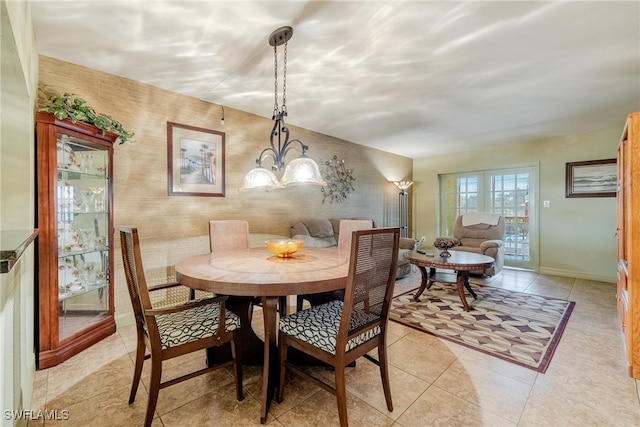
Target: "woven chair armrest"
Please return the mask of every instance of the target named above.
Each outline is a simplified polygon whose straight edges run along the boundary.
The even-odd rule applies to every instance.
[[[228,296],[215,296],[217,297],[203,299],[192,301],[185,302],[185,303],[168,307],[162,308],[145,310],[144,314],[147,316],[155,316],[169,314],[187,310],[197,307],[210,304],[217,302],[220,303],[221,319],[224,319],[225,311],[225,302],[228,298]]]
[[[148,291],[150,292],[160,290],[162,290],[174,287],[183,286],[185,286],[181,284],[176,282],[172,282],[170,283],[166,283],[158,285],[148,287]]]

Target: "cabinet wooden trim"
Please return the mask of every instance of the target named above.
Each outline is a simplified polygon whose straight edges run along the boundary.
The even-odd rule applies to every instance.
[[[632,377],[640,379],[640,217],[632,213],[640,211],[640,192],[637,187],[640,182],[640,111],[629,114],[623,131],[618,150],[618,192],[617,197],[618,245],[618,266],[617,305],[624,335],[629,373]]]
[[[105,132],[91,125],[56,119],[53,114],[38,112],[36,116],[36,181],[37,187],[36,212],[36,221],[39,232],[39,237],[36,242],[37,310],[38,315],[37,346],[37,368],[42,369],[56,365],[112,334],[116,331],[114,316],[114,281],[113,182],[113,145],[117,138],[116,134]],[[105,156],[104,177],[97,176],[106,183],[104,190],[105,206],[100,218],[109,244],[100,250],[95,247],[86,253],[95,253],[99,258],[104,251],[108,260],[101,271],[105,278],[96,289],[102,291],[100,295],[108,299],[99,319],[64,336],[60,336],[60,315],[64,302],[59,289],[59,259],[67,256],[64,251],[59,253],[59,201],[56,194],[59,176],[57,137],[58,133],[79,140],[87,148]],[[84,175],[78,171],[77,176]]]

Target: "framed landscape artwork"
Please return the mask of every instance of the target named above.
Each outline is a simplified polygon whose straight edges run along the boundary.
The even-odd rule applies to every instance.
[[[225,133],[171,122],[167,122],[168,156],[168,195],[225,197]]]
[[[592,197],[615,197],[617,190],[617,171],[616,158],[612,159],[598,160],[566,163],[566,198]]]

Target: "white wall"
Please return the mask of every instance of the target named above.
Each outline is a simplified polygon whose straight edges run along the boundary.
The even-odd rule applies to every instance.
[[[505,168],[522,165],[539,164],[538,204],[539,232],[539,269],[540,273],[615,282],[616,274],[616,201],[615,197],[599,198],[565,198],[565,166],[567,162],[615,158],[619,140],[626,117],[621,117],[619,124],[606,131],[542,139],[420,159],[414,161],[413,212],[415,236],[426,236],[428,242],[438,235],[438,174]],[[543,200],[550,200],[550,208],[540,208]]]
[[[28,3],[2,0],[0,4],[1,51],[2,55],[0,77],[0,234],[12,230],[32,230],[34,226],[34,111],[37,83],[37,53]],[[4,410],[29,409],[35,369],[34,330],[34,249],[32,244],[9,273],[0,274],[0,353],[2,357],[0,364],[0,400],[2,407],[2,425],[14,425],[15,419],[5,415]],[[1,241],[2,249],[6,249]]]

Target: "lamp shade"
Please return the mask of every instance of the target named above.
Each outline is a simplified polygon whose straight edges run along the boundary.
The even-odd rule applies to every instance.
[[[299,184],[312,184],[322,186],[326,186],[327,184],[322,177],[318,166],[315,161],[307,157],[300,157],[291,161],[287,164],[282,178],[280,182],[282,186],[286,187]]]
[[[401,191],[406,192],[406,190],[414,184],[414,182],[412,181],[392,181]]]
[[[243,181],[243,185],[240,189],[240,191],[247,191],[259,188],[268,191],[282,187],[274,173],[262,167],[256,167],[248,172],[245,176]]]

